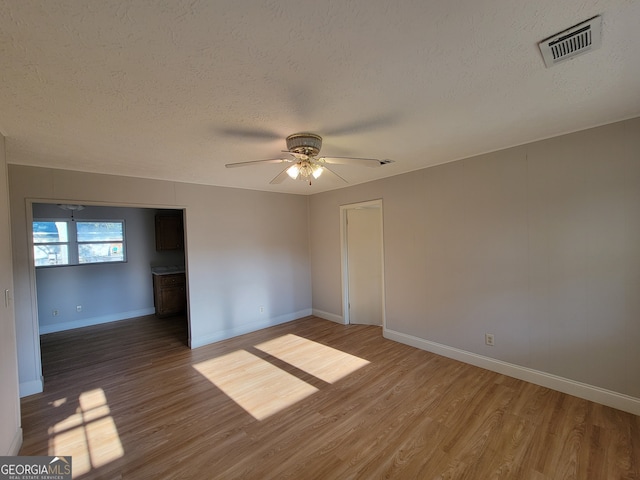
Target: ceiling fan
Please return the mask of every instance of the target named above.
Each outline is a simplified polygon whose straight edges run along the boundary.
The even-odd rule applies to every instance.
[[[333,164],[354,165],[372,167],[377,167],[393,162],[388,159],[382,160],[367,158],[343,157],[318,157],[322,143],[322,136],[311,133],[296,133],[286,137],[287,150],[281,151],[291,157],[267,159],[262,160],[232,163],[224,165],[228,168],[234,168],[261,164],[284,163],[289,165],[270,181],[270,184],[279,184],[287,178],[299,179],[312,184],[312,179],[317,179],[325,170],[346,183],[349,183],[328,166]]]

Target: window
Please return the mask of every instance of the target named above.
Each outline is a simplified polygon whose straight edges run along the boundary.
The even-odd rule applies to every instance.
[[[34,256],[36,266],[56,265],[69,265],[68,247],[69,245],[67,222],[65,221],[33,221]]]
[[[77,232],[78,264],[92,263],[115,262],[122,262],[125,260],[124,255],[124,221],[97,222],[77,221],[76,226]]]
[[[99,221],[86,221],[52,220],[50,219],[33,221],[33,238],[35,263],[36,267],[63,265],[74,265],[100,263],[126,262],[125,248],[125,234],[124,221],[119,220]]]

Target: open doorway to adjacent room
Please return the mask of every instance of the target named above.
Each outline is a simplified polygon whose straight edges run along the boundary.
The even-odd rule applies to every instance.
[[[178,341],[188,346],[189,330],[188,303],[183,210],[108,205],[79,202],[60,204],[38,200],[33,202],[28,210],[31,214],[28,224],[31,230],[32,300],[34,309],[37,313],[37,336],[54,334],[85,327],[88,335],[98,334],[101,325],[143,318],[159,324],[171,323],[171,329]],[[47,375],[46,359],[41,356],[41,370]],[[100,359],[104,352],[96,352],[96,358]]]

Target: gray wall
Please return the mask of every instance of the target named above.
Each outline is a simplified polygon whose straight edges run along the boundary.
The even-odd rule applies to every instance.
[[[9,204],[7,173],[7,166],[5,156],[5,138],[0,134],[0,377],[1,381],[0,392],[0,456],[17,455],[22,442],[22,436],[18,390],[17,359],[14,312],[13,304],[10,300],[8,306],[5,302],[5,291],[9,290],[9,297],[13,296],[12,262],[11,255]]]
[[[339,205],[383,198],[386,306],[386,330],[422,340],[640,398],[640,215],[640,118],[626,121],[534,143],[341,190],[315,195],[310,200],[310,236],[314,311],[342,316]],[[484,333],[495,334],[495,347],[484,345]]]
[[[40,333],[47,333],[150,314],[154,312],[152,281],[149,267],[161,265],[184,265],[184,252],[155,252],[155,215],[158,210],[150,209],[94,206],[89,205],[84,209],[73,214],[76,219],[105,220],[113,219],[125,221],[127,259],[126,263],[36,268],[36,282],[39,328]],[[55,204],[35,203],[33,207],[33,218],[69,218],[71,213],[62,210]],[[75,311],[77,304],[82,306],[82,312]],[[53,310],[58,310],[58,317],[52,314]]]
[[[42,387],[34,272],[29,257],[27,206],[31,200],[36,203],[53,202],[160,208],[184,208],[189,307],[190,341],[194,347],[310,314],[311,310],[310,266],[308,252],[307,197],[244,190],[31,167],[9,165],[9,176],[13,246],[13,258],[20,387],[23,395],[39,391]]]

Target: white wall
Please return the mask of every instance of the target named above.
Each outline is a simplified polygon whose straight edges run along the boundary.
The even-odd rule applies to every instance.
[[[640,204],[640,118],[538,142],[366,184],[312,196],[310,203],[310,236],[314,311],[341,316],[339,205],[377,198],[383,198],[387,337],[561,388],[640,413]],[[495,347],[484,345],[484,333],[495,334]],[[584,390],[580,384],[596,387]]]
[[[1,381],[0,390],[0,456],[17,455],[22,443],[22,436],[19,399],[18,391],[17,358],[14,313],[14,306],[10,299],[13,295],[13,287],[10,232],[9,202],[7,176],[7,167],[5,155],[5,138],[0,134],[0,377]],[[5,302],[5,290],[9,291],[9,303]]]
[[[141,316],[154,313],[152,278],[149,267],[161,265],[184,265],[184,252],[156,252],[155,247],[155,215],[158,210],[151,209],[95,206],[90,204],[82,210],[74,213],[74,218],[92,220],[125,220],[127,262],[72,266],[36,268],[36,282],[39,328],[41,334]],[[61,210],[56,204],[34,203],[33,208],[33,218],[57,219],[70,217],[70,212]],[[82,312],[75,311],[77,304],[82,306]],[[58,312],[57,317],[52,314],[53,310]]]
[[[194,347],[311,314],[310,265],[308,255],[307,197],[104,175],[13,165],[9,165],[16,318],[21,394],[36,393],[41,386],[41,374],[37,318],[32,267],[29,260],[27,200],[160,208],[170,207],[185,208],[185,227],[190,327],[190,344]]]

